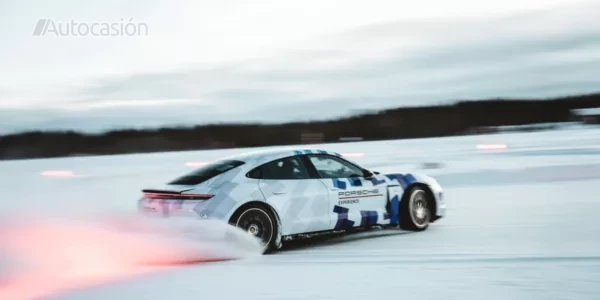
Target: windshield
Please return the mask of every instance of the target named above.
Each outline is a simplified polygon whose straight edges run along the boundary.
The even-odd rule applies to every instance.
[[[175,185],[196,185],[201,183],[216,176],[224,173],[234,168],[244,164],[244,162],[236,160],[223,160],[202,167],[190,173],[178,178],[168,184]]]

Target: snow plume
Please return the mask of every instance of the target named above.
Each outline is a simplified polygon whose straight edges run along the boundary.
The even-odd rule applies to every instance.
[[[238,229],[220,222],[210,221],[145,218],[137,215],[105,215],[90,217],[20,217],[2,221],[0,233],[0,298],[4,300],[29,299],[54,295],[63,291],[80,288],[111,281],[116,281],[154,272],[178,265],[191,264],[238,259],[260,255],[258,242],[252,237]]]

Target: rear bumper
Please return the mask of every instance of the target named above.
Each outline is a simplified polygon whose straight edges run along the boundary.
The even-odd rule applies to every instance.
[[[168,218],[172,217],[183,218],[204,219],[208,219],[211,217],[211,213],[205,208],[207,200],[188,200],[166,199],[152,199],[142,198],[138,200],[138,212],[146,216]]]

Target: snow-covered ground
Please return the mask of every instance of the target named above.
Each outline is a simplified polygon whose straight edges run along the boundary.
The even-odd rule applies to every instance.
[[[84,285],[71,281],[77,289],[51,293],[45,299],[348,299],[416,298],[429,299],[598,299],[600,292],[600,224],[596,221],[600,207],[600,128],[566,128],[559,130],[530,133],[512,133],[427,139],[335,144],[318,146],[343,153],[357,162],[381,172],[396,170],[421,171],[435,176],[445,189],[449,207],[448,216],[420,234],[397,231],[376,231],[349,236],[296,244],[275,254],[266,256],[240,255],[239,259],[174,267],[139,268],[108,280],[87,281]],[[53,216],[60,214],[72,225],[83,224],[64,216],[83,215],[88,221],[133,211],[141,188],[162,183],[200,164],[249,149],[222,150],[0,162],[0,213],[4,220],[20,215]],[[4,259],[4,278],[0,272],[0,295],[14,287],[11,280],[20,275],[10,271],[15,261]],[[48,278],[35,277],[19,288],[32,291],[49,287]],[[152,240],[154,244],[127,248],[141,253],[164,248],[166,241]],[[30,241],[32,252],[42,256],[50,245],[37,239]],[[118,240],[102,247],[113,250],[122,247]],[[175,242],[169,255],[189,255],[189,251],[178,253]],[[55,252],[63,248],[53,243]],[[213,248],[215,255],[223,254]],[[48,258],[57,254],[48,252]]]

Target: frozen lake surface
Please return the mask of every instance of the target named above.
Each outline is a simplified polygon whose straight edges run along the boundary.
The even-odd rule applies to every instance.
[[[397,231],[375,231],[349,236],[296,244],[273,255],[244,257],[240,259],[168,268],[136,273],[95,284],[77,285],[78,289],[47,295],[44,299],[365,299],[400,298],[445,299],[598,299],[600,292],[600,226],[596,220],[600,209],[600,129],[566,129],[554,131],[323,145],[318,146],[346,154],[355,161],[378,171],[419,171],[435,176],[445,189],[449,215],[420,234]],[[124,213],[133,211],[141,188],[162,183],[190,170],[193,166],[249,149],[70,158],[0,162],[1,216],[8,218],[21,214],[98,216],[102,213]],[[0,296],[11,288],[12,273],[0,278]],[[44,287],[34,280],[26,288],[32,290]]]

